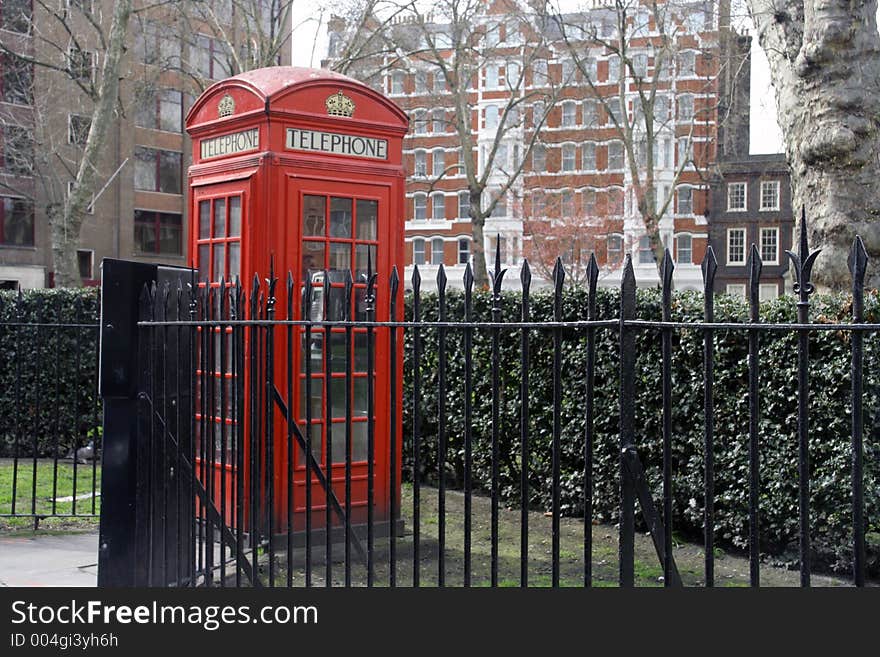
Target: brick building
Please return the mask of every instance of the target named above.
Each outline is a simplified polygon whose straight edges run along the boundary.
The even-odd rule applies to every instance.
[[[751,245],[756,244],[762,260],[762,269],[759,286],[760,300],[770,300],[790,290],[790,283],[788,279],[789,263],[785,251],[791,249],[794,223],[789,169],[783,154],[749,156],[719,163],[719,174],[712,186],[710,217],[710,241],[719,264],[715,280],[715,291],[747,296],[749,277],[747,264]]]
[[[211,3],[157,3],[151,11],[134,14],[130,21],[121,73],[120,103],[100,157],[95,188],[97,196],[84,222],[78,252],[80,273],[86,284],[97,284],[101,259],[111,257],[185,265],[188,226],[184,199],[191,146],[183,128],[183,118],[193,99],[212,81],[228,77],[245,58],[251,21],[272,22],[280,13],[278,0],[219,0]],[[75,172],[89,126],[93,103],[69,75],[0,55],[0,126],[3,158],[0,170],[0,288],[12,289],[52,285],[52,259],[46,206],[62,201]],[[66,53],[67,63],[75,62],[85,84],[95,79],[101,60],[99,34],[89,26],[92,19],[107,30],[113,3],[108,0],[61,0],[55,3],[33,3],[29,0],[4,0],[0,6],[0,41],[11,50],[47,61]],[[277,63],[290,61],[290,38],[281,38]],[[36,166],[28,167],[21,160],[21,153],[32,153]],[[290,25],[274,27],[289,36]],[[218,25],[226,26],[220,39]]]
[[[654,249],[639,210],[627,150],[611,114],[619,111],[618,94],[622,94],[628,120],[636,125],[632,139],[640,180],[644,182],[647,155],[638,126],[641,107],[639,89],[655,93],[653,173],[659,204],[670,199],[659,225],[659,236],[676,258],[675,284],[679,289],[701,288],[699,264],[708,244],[709,180],[720,155],[736,156],[748,153],[748,40],[729,29],[729,4],[698,2],[659,2],[661,14],[654,14],[649,3],[632,3],[626,18],[625,61],[607,45],[616,35],[619,16],[613,3],[597,2],[587,11],[559,16],[537,16],[524,4],[496,1],[486,3],[470,27],[478,39],[482,64],[467,82],[466,94],[456,94],[433,59],[385,52],[378,61],[364,61],[353,74],[385,92],[412,116],[411,132],[404,146],[408,172],[406,231],[410,263],[417,262],[429,286],[439,261],[445,264],[451,284],[458,284],[473,250],[467,177],[457,164],[470,157],[482,173],[493,145],[498,147],[483,204],[522,161],[522,173],[485,221],[483,249],[492,254],[499,240],[504,263],[511,269],[506,282],[518,286],[518,269],[525,254],[541,275],[537,241],[551,235],[568,267],[576,266],[574,251],[596,252],[601,268],[600,284],[617,285],[624,254],[631,251],[641,285],[657,283]],[[391,26],[394,41],[416,45],[428,31],[440,57],[452,58],[448,24],[438,20],[428,25],[404,18]],[[463,107],[472,130],[470,153],[463,153],[461,137],[450,127]],[[340,19],[330,23],[330,64],[345,38],[345,24]],[[674,53],[661,68],[660,44],[672,40]],[[587,70],[572,61],[572,25],[580,30],[575,51]],[[496,140],[500,120],[507,113],[513,124]],[[545,279],[553,258],[543,269]]]

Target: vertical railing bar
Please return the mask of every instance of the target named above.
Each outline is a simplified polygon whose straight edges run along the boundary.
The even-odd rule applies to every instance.
[[[71,515],[76,515],[78,487],[78,463],[79,433],[81,424],[80,411],[80,396],[81,362],[80,353],[82,349],[81,328],[74,328],[73,332],[75,356],[74,373],[74,388],[72,442],[73,468]],[[82,323],[82,300],[78,295],[74,303],[74,323],[78,325]],[[93,445],[92,458],[97,458],[97,445]]]
[[[664,551],[664,587],[673,586],[673,521],[672,442],[672,419],[671,398],[672,394],[671,351],[672,334],[669,328],[661,330],[662,366],[662,423],[663,445]],[[661,263],[662,291],[662,316],[664,322],[671,322],[671,307],[672,279],[674,268],[671,254],[667,248]]]
[[[286,548],[286,584],[289,589],[293,586],[293,569],[294,559],[293,540],[295,515],[294,510],[294,475],[295,477],[293,442],[293,429],[295,398],[294,400],[293,343],[294,337],[293,326],[289,324],[286,329],[287,347],[286,354],[287,398],[286,430],[287,437],[286,444],[287,513]],[[294,307],[293,303],[294,287],[294,281],[292,271],[288,270],[286,282],[287,304],[287,319],[294,320]]]
[[[251,287],[250,316],[252,322],[249,327],[250,347],[248,357],[250,364],[249,406],[250,424],[248,444],[248,488],[249,504],[248,523],[250,531],[250,543],[252,570],[255,579],[259,578],[258,556],[259,536],[259,521],[258,504],[259,476],[257,465],[259,454],[260,412],[258,393],[260,388],[259,366],[260,362],[260,328],[253,321],[260,319],[259,308],[260,290],[258,277],[255,273]]]
[[[391,327],[389,331],[390,363],[390,390],[389,419],[390,423],[389,440],[390,445],[389,460],[389,546],[390,550],[389,561],[389,584],[392,588],[397,586],[397,542],[396,531],[397,501],[397,447],[398,381],[397,362],[398,328]],[[399,282],[398,271],[396,265],[392,269],[390,280],[390,321],[398,321],[398,288]]]
[[[556,326],[553,331],[553,428],[552,451],[552,570],[551,580],[553,589],[559,587],[560,581],[560,550],[561,546],[560,525],[560,487],[561,433],[562,379],[562,329]],[[554,293],[554,322],[562,322],[562,295],[565,273],[561,258],[557,258],[553,271]]]
[[[353,412],[353,326],[347,325],[345,334],[346,392],[345,399],[346,413],[345,436],[345,520],[344,535],[345,587],[349,589],[352,585],[351,551],[353,506],[352,501],[352,452],[353,430],[352,420]],[[347,268],[345,276],[344,300],[345,308],[344,316],[347,322],[352,320],[352,298],[353,282],[351,270]]]
[[[714,587],[714,372],[714,330],[706,327],[703,332],[704,392],[704,537],[705,587]],[[717,268],[717,262],[713,248],[709,246],[702,263],[702,270],[704,286],[704,322],[714,323],[714,279]]]
[[[863,333],[854,330],[851,334],[851,395],[852,399],[851,436],[852,463],[851,468],[853,535],[853,581],[855,586],[862,588],[865,584],[866,547],[865,542],[864,502],[864,481],[863,468],[864,462],[863,427]],[[855,324],[864,322],[864,282],[868,260],[865,246],[860,236],[855,237],[848,263],[852,278],[852,319]]]
[[[305,342],[302,356],[305,361],[305,386],[306,452],[303,456],[305,463],[305,494],[306,498],[305,519],[305,587],[312,587],[312,568],[311,564],[312,546],[312,479],[311,464],[313,427],[312,408],[312,381],[311,348],[313,319],[311,313],[312,279],[313,271],[309,269],[303,285],[302,310],[302,318],[309,320],[305,327]]]
[[[592,530],[593,508],[593,468],[594,414],[595,342],[595,328],[591,326],[587,330],[587,356],[585,420],[584,473],[584,534],[583,539],[584,587],[592,587],[592,551],[593,541]],[[595,255],[591,253],[587,271],[588,289],[588,321],[595,321],[597,317],[597,285],[599,270]]]
[[[60,426],[60,355],[59,351],[62,334],[62,323],[61,319],[62,311],[61,297],[57,296],[55,302],[55,310],[56,314],[55,323],[55,359],[54,414],[53,472],[52,495],[52,513],[54,516],[57,512],[58,459]],[[76,459],[76,454],[74,450],[74,462]]]
[[[169,478],[169,459],[168,450],[170,446],[167,435],[167,427],[170,423],[168,409],[168,339],[169,327],[165,323],[161,329],[162,343],[157,351],[157,359],[162,363],[159,369],[161,380],[162,414],[162,423],[160,431],[159,445],[161,452],[160,470],[161,494],[162,544],[162,586],[168,586],[169,575],[168,571],[169,541],[168,518]],[[161,309],[160,318],[165,322],[168,318],[168,302],[170,295],[170,288],[167,280],[161,289]]]
[[[374,344],[375,340],[373,324],[375,320],[376,304],[376,289],[377,273],[373,271],[373,266],[370,249],[368,249],[367,284],[365,294],[365,312],[367,320],[367,363],[368,385],[368,433],[367,456],[368,469],[367,502],[367,588],[372,587],[374,583],[374,525],[375,475],[375,399]]]
[[[206,476],[207,505],[213,505],[215,501],[216,455],[216,440],[217,426],[215,413],[216,409],[216,376],[215,329],[212,324],[207,324],[205,330],[207,335],[206,366],[209,384],[208,388],[207,419],[210,430],[210,440],[206,442],[206,452],[205,456]],[[206,505],[205,514],[205,581],[207,586],[214,586],[214,526]],[[207,289],[207,303],[206,307],[207,319],[212,320],[216,319],[216,289],[209,283]]]
[[[333,425],[332,382],[333,378],[332,365],[332,346],[333,334],[331,326],[325,326],[324,341],[324,384],[325,388],[324,399],[325,408],[324,438],[325,466],[326,486],[324,503],[325,513],[325,587],[332,587],[332,512],[330,500],[333,488],[332,469],[332,429]],[[329,276],[329,272],[324,270],[324,316],[328,321],[336,318],[331,317],[333,288]]]
[[[465,291],[465,320],[467,324],[464,332],[465,350],[464,448],[465,452],[464,475],[464,574],[463,583],[466,588],[472,584],[472,485],[473,451],[472,421],[473,407],[472,397],[473,393],[473,327],[469,325],[473,320],[473,288],[474,282],[472,266],[467,262],[463,279]]]
[[[445,587],[446,501],[446,485],[445,468],[447,451],[446,436],[446,369],[447,365],[446,340],[446,328],[442,326],[437,331],[438,341],[438,466],[438,587]],[[438,319],[441,323],[446,321],[446,286],[447,280],[444,267],[442,262],[439,267],[437,276],[438,298]]]
[[[190,500],[190,545],[188,546],[189,578],[189,587],[195,587],[197,578],[198,528],[198,508],[196,500],[196,478],[197,474],[196,447],[197,428],[196,419],[196,393],[198,386],[198,360],[197,353],[199,332],[197,326],[193,323],[187,331],[188,335],[190,386],[189,414],[190,428],[190,435],[189,454],[190,458],[189,487],[188,499]],[[189,320],[194,323],[197,318],[199,292],[193,267],[190,274],[189,295]]]
[[[31,513],[34,517],[34,530],[37,529],[39,520],[36,516],[36,494],[38,470],[38,436],[40,432],[41,420],[41,400],[38,392],[39,386],[35,386],[34,406],[33,441],[31,496]],[[41,347],[42,343],[40,329],[38,325],[35,329],[35,361],[36,365],[35,374],[35,382],[38,378],[43,371]],[[38,297],[35,301],[35,315],[37,324],[42,323],[42,299]]]
[[[18,476],[20,447],[22,438],[21,417],[22,402],[21,397],[22,383],[21,370],[22,356],[21,339],[22,325],[24,321],[23,298],[21,289],[19,289],[15,300],[15,315],[16,319],[14,356],[16,372],[15,377],[16,382],[15,391],[15,424],[16,428],[15,439],[15,445],[13,455],[13,476],[11,514],[16,516],[16,507],[18,492]]]
[[[227,349],[226,334],[226,326],[221,324],[218,329],[218,334],[220,342],[220,413],[220,432],[221,436],[220,445],[220,529],[221,534],[220,545],[220,585],[225,587],[226,581],[226,541],[222,539],[223,526],[227,521],[227,506],[226,502],[227,494],[227,421],[226,368]],[[220,280],[218,319],[222,321],[228,318],[227,309],[228,293],[227,282],[223,276]]]
[[[491,472],[491,587],[498,587],[499,549],[499,504],[500,492],[499,487],[500,467],[500,330],[497,326],[492,329],[492,399]],[[492,283],[492,320],[496,324],[502,320],[502,302],[501,289],[506,271],[501,268],[500,246],[501,238],[496,237],[495,270],[491,273]]]
[[[759,410],[759,333],[757,329],[749,329],[749,353],[748,357],[749,389],[748,395],[749,403],[749,529],[750,581],[752,587],[760,586],[760,568],[759,495],[760,485],[758,420]],[[756,324],[759,320],[759,283],[762,266],[761,260],[754,242],[750,248],[749,263],[749,293],[750,321]]]
[[[274,255],[270,260],[270,272],[267,284],[266,317],[268,321],[265,327],[265,400],[266,425],[265,442],[266,466],[265,470],[266,504],[268,573],[269,587],[275,587],[275,488],[276,474],[275,470],[274,413],[274,346],[276,293],[277,279],[274,268]]]
[[[182,498],[181,489],[182,482],[181,451],[184,447],[184,443],[181,439],[181,408],[182,404],[181,383],[181,366],[182,359],[181,346],[182,294],[182,288],[179,279],[175,293],[175,310],[173,319],[176,323],[174,327],[175,347],[175,365],[174,404],[175,408],[174,427],[177,444],[174,451],[175,519],[176,552],[175,557],[175,586],[180,587],[183,581],[183,561],[185,553],[183,540],[183,515],[181,511],[181,502]]]
[[[520,494],[520,587],[528,588],[529,562],[529,502],[530,498],[529,483],[530,446],[529,441],[529,388],[530,350],[529,329],[524,327],[521,331],[521,374],[520,397],[520,447],[521,451]],[[530,290],[531,276],[529,262],[525,259],[520,271],[521,289],[521,321],[527,324],[530,320]]]
[[[621,287],[620,326],[619,330],[620,342],[620,391],[619,406],[620,440],[619,469],[621,502],[619,538],[619,582],[621,587],[632,587],[634,583],[634,515],[635,493],[634,484],[627,470],[625,458],[627,451],[635,449],[634,444],[635,426],[634,422],[635,406],[635,330],[626,326],[625,321],[635,318],[636,292],[636,284],[633,269],[631,255],[626,254]]]
[[[420,584],[420,566],[421,556],[420,543],[421,516],[420,502],[421,458],[420,414],[421,392],[420,388],[421,380],[421,331],[418,325],[421,321],[421,313],[420,290],[421,278],[417,263],[413,267],[412,281],[413,293],[413,336],[412,409],[413,471],[413,587],[419,588]],[[465,511],[465,523],[467,523],[467,511]],[[464,555],[467,561],[467,548]],[[465,530],[467,538],[467,525]]]
[[[156,524],[155,520],[156,474],[155,468],[157,452],[156,445],[156,424],[155,420],[157,384],[156,379],[156,329],[153,325],[146,328],[147,342],[146,359],[148,363],[148,369],[146,386],[147,392],[147,408],[149,415],[149,429],[147,455],[148,472],[147,477],[147,489],[145,497],[147,501],[145,522],[147,527],[147,582],[149,586],[157,586],[155,562],[155,542]],[[150,321],[155,321],[157,317],[157,291],[155,281],[150,285],[149,298]]]
[[[242,587],[242,573],[241,560],[245,558],[244,535],[245,522],[244,501],[245,463],[244,459],[245,445],[244,393],[245,377],[245,340],[246,326],[237,324],[233,329],[233,358],[234,372],[233,376],[234,398],[233,414],[236,440],[235,449],[236,474],[235,479],[236,498],[235,502],[236,524],[236,587]],[[242,320],[247,319],[247,311],[245,297],[239,276],[236,276],[234,289],[235,301],[235,318]]]

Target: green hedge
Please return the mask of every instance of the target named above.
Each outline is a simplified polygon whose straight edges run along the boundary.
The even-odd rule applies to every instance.
[[[825,330],[811,334],[810,436],[812,535],[816,564],[841,571],[851,563],[850,448],[850,334]],[[797,558],[798,515],[797,382],[797,335],[790,332],[763,332],[760,350],[760,531],[762,551],[783,560]],[[724,546],[743,549],[748,547],[748,467],[747,336],[744,331],[716,331],[715,346],[715,419],[716,539]],[[675,526],[678,532],[695,537],[702,533],[703,493],[703,413],[702,332],[684,329],[673,336],[673,455]],[[615,521],[618,501],[618,331],[598,328],[595,377],[594,512],[599,521]],[[564,331],[563,364],[561,499],[564,514],[582,514],[586,346],[585,331]],[[531,330],[529,505],[550,509],[553,371],[552,331]],[[662,428],[660,339],[657,330],[643,330],[637,338],[637,447],[658,504],[662,508]],[[520,330],[501,330],[500,487],[503,500],[520,501]],[[868,333],[865,343],[864,383],[866,519],[870,532],[880,532],[880,337]],[[474,334],[473,441],[475,482],[486,490],[491,473],[491,335],[487,329]],[[444,468],[451,485],[462,485],[464,456],[464,332],[449,329],[446,340],[448,370],[446,395],[448,451]],[[422,437],[422,480],[437,481],[438,346],[436,330],[423,330],[418,429]],[[847,297],[815,297],[811,316],[818,322],[848,322],[851,309]],[[407,331],[405,402],[406,468],[412,477],[412,332]],[[702,317],[702,295],[684,292],[673,296],[673,319],[698,322]],[[743,299],[721,294],[716,300],[716,321],[747,321],[748,309]],[[794,300],[787,296],[761,306],[762,322],[793,322],[797,316]],[[564,292],[564,320],[586,318],[587,294],[580,288]],[[660,296],[658,290],[639,290],[637,316],[642,319],[661,319]],[[603,289],[598,294],[599,318],[618,317],[619,293]],[[532,318],[538,321],[552,319],[552,295],[539,293],[532,296]],[[474,294],[474,318],[489,320],[491,303],[488,293]],[[504,319],[515,320],[520,314],[520,293],[504,294]],[[448,318],[463,317],[463,294],[451,292],[447,301]],[[875,291],[866,298],[867,321],[880,322],[880,298]],[[437,296],[422,296],[424,319],[437,318]],[[407,297],[407,319],[412,317],[411,295]]]
[[[96,387],[97,331],[100,298],[98,288],[68,289],[25,290],[20,300],[17,293],[0,291],[0,456],[33,456],[36,446],[36,457],[66,456],[74,445],[83,446],[98,432],[94,430],[101,417]],[[91,326],[77,328],[63,324],[83,324]]]

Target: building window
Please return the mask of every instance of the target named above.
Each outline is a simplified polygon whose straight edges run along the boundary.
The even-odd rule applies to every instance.
[[[180,255],[182,251],[182,218],[180,214],[165,213],[145,210],[134,210],[134,242],[136,251],[143,254],[161,254]]]
[[[778,264],[779,260],[779,241],[778,239],[779,231],[778,227],[760,228],[760,248],[761,258],[764,264]]]
[[[32,23],[32,0],[4,0],[0,5],[0,28],[8,31],[22,34],[26,34],[30,32]]]
[[[780,185],[778,180],[772,181],[761,181],[760,207],[760,211],[778,211],[780,208]]]
[[[539,190],[533,190],[531,193],[531,216],[534,218],[540,218],[544,216],[546,212],[546,200],[543,192]]]
[[[654,100],[653,111],[653,117],[655,124],[663,125],[668,121],[669,115],[669,100],[668,96],[662,95],[657,95]]]
[[[432,118],[432,132],[437,133],[443,133],[446,131],[445,110],[443,109],[434,109],[431,114]]]
[[[677,198],[677,214],[688,215],[693,214],[693,187],[680,187],[676,190]]]
[[[140,147],[136,147],[134,154],[135,161],[134,184],[135,189],[145,191],[152,191],[176,194],[181,194],[181,153],[177,152]]]
[[[404,93],[404,73],[401,71],[394,71],[391,75],[391,82],[390,93],[394,95],[399,95]]]
[[[596,161],[596,144],[592,142],[588,142],[582,145],[582,169],[587,170],[596,170],[597,166]]]
[[[575,75],[576,69],[573,59],[563,59],[561,63],[561,74],[563,83],[568,82],[572,82]]]
[[[597,125],[597,119],[598,115],[597,110],[597,102],[594,100],[585,100],[582,107],[583,115],[583,124],[587,127],[592,127]]]
[[[432,219],[437,220],[445,220],[445,197],[443,193],[437,193],[432,195]]]
[[[778,297],[778,286],[775,282],[771,284],[759,284],[759,300],[763,302],[766,301],[772,301]]]
[[[691,77],[695,75],[696,52],[692,51],[681,51],[676,58],[679,77]]]
[[[83,50],[75,45],[71,45],[68,50],[68,70],[71,77],[77,81],[88,83],[92,81],[95,67],[95,53]]]
[[[618,83],[620,76],[620,61],[619,56],[614,55],[608,59],[608,81],[612,83]]]
[[[563,191],[561,195],[561,217],[572,217],[574,214],[574,198],[571,191]]]
[[[0,101],[12,104],[29,106],[33,104],[33,64],[7,54],[0,54]]]
[[[416,265],[425,265],[425,240],[421,238],[415,238],[413,241],[413,263]]]
[[[728,229],[727,236],[727,265],[744,265],[746,261],[746,255],[745,242],[746,230],[743,228],[734,228]]]
[[[458,218],[470,218],[470,195],[469,191],[460,191],[458,194]]]
[[[414,153],[414,176],[423,177],[427,175],[426,155],[426,151],[422,150],[416,150]]]
[[[507,216],[507,212],[506,197],[502,196],[498,197],[497,194],[493,194],[493,202],[497,197],[497,202],[495,204],[490,216],[495,217],[502,218]]]
[[[617,188],[608,189],[607,196],[608,215],[616,216],[622,215],[624,210],[624,193],[623,189]]]
[[[533,85],[538,86],[546,85],[549,81],[548,68],[548,62],[544,59],[536,59],[533,64],[533,75],[532,77]]]
[[[470,239],[466,238],[459,238],[457,244],[457,262],[462,265],[467,264],[470,260]]]
[[[607,260],[608,264],[619,264],[623,259],[623,239],[622,235],[612,234],[607,236],[606,241]]]
[[[572,101],[569,101],[562,103],[562,127],[572,127],[576,125],[576,103]]]
[[[414,208],[414,220],[425,220],[427,217],[427,195],[422,193],[418,193],[413,196]]]
[[[414,86],[414,92],[422,94],[427,92],[427,72],[423,71],[416,71],[414,78],[415,81]]]
[[[439,69],[435,69],[433,76],[433,91],[436,93],[444,93],[447,87],[447,83],[445,74],[442,69],[437,68]]]
[[[31,176],[33,172],[34,152],[34,145],[33,136],[29,129],[13,125],[2,126],[2,169],[11,175],[22,176]]]
[[[608,170],[622,170],[624,167],[624,154],[623,143],[620,141],[613,141],[608,144]]]
[[[638,78],[643,78],[647,76],[648,60],[647,54],[634,54],[632,61],[633,75]]]
[[[639,238],[638,255],[638,260],[639,264],[655,264],[655,256],[650,236],[645,235]]]
[[[576,148],[574,144],[563,144],[562,149],[562,171],[575,171],[575,154]]]
[[[68,114],[68,143],[77,145],[84,146],[87,140],[91,125],[91,118],[73,114]]]
[[[678,110],[677,117],[679,121],[688,122],[692,121],[694,117],[694,97],[689,94],[684,94],[678,97]]]
[[[77,250],[77,259],[79,275],[81,279],[86,280],[94,279],[94,270],[93,266],[94,260],[94,251],[90,250]]]
[[[499,108],[494,105],[488,105],[485,109],[485,129],[496,129],[498,125],[499,115]]]
[[[434,149],[432,152],[432,156],[433,176],[438,178],[444,175],[445,167],[445,154],[443,149]]]
[[[692,264],[693,260],[692,243],[692,236],[689,234],[682,234],[676,237],[676,263]]]
[[[506,84],[509,89],[518,89],[521,85],[520,79],[521,73],[521,67],[519,63],[515,62],[507,62],[505,68],[505,74]]]
[[[436,265],[444,264],[444,242],[443,238],[434,238],[431,242],[431,264]]]
[[[492,89],[499,87],[499,66],[496,64],[488,64],[485,68],[485,88]]]
[[[726,292],[727,294],[741,297],[746,298],[746,284],[726,284]]]
[[[546,150],[544,145],[542,144],[535,143],[532,148],[532,170],[535,172],[544,172],[546,168]]]
[[[136,125],[144,128],[161,130],[171,132],[180,133],[182,129],[182,92],[171,89],[160,90],[146,85],[140,89],[138,95],[138,105],[135,120]]]
[[[747,210],[746,196],[747,192],[747,183],[743,182],[727,183],[727,212],[741,212]]]
[[[169,32],[168,25],[153,21],[146,21],[136,28],[134,50],[137,60],[144,64],[160,66],[167,69],[180,66],[181,42],[174,34]],[[190,60],[194,66],[198,64],[197,60]]]
[[[428,123],[426,110],[420,109],[413,112],[413,126],[415,134],[427,134],[428,130]]]
[[[227,48],[222,41],[203,35],[197,35],[195,40],[190,49],[190,64],[196,73],[205,79],[219,79],[228,77],[231,73]]]
[[[34,246],[34,206],[30,200],[18,197],[0,196],[0,245],[7,246]]]

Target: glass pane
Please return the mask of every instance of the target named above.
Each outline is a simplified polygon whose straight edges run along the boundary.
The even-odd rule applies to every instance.
[[[210,278],[210,245],[206,244],[198,246],[198,261],[197,265],[199,269],[199,282],[207,282]]]
[[[343,377],[331,377],[332,410],[333,408],[332,417],[338,419],[345,419],[346,415],[346,379]]]
[[[352,199],[346,198],[332,197],[330,209],[330,237],[352,238]]]
[[[357,211],[356,219],[357,223],[357,240],[377,240],[377,222],[378,202],[374,200],[357,200]]]
[[[331,441],[332,463],[345,464],[346,446],[346,422],[338,422],[332,424]]]
[[[232,237],[240,236],[241,232],[241,197],[236,196],[229,199],[229,236]]]
[[[368,423],[364,421],[352,423],[352,460],[354,462],[367,460],[368,434]]]
[[[214,231],[213,236],[216,238],[226,237],[226,210],[225,212],[226,203],[226,199],[214,199],[214,219],[213,223],[214,227]]]
[[[345,332],[331,332],[331,371],[341,373],[346,371],[347,360],[346,355]],[[341,302],[344,296],[343,291],[339,290],[338,297]],[[335,310],[342,311],[341,306]],[[340,317],[331,319],[344,319]]]
[[[302,244],[302,279],[304,283],[311,269],[313,273],[321,271],[326,267],[325,258],[324,242],[304,241]]]
[[[312,377],[311,390],[308,391],[311,399],[311,420],[323,418],[323,406],[324,380]],[[306,378],[300,379],[300,398],[299,417],[305,419],[308,408],[306,402],[307,397],[306,384]]]
[[[359,377],[354,379],[353,384],[353,416],[366,417],[368,413],[368,377]]]
[[[326,198],[322,196],[305,195],[303,199],[303,236],[324,236],[325,232]]]
[[[311,433],[312,445],[312,454],[319,463],[323,461],[322,454],[322,424],[313,424]],[[301,466],[305,466],[304,455],[304,451],[298,446],[297,453],[297,465]],[[299,424],[300,433],[305,440],[305,424]]]
[[[213,254],[212,281],[218,281],[223,276],[225,276],[225,244],[213,244]]]
[[[330,270],[340,270],[338,271],[350,270],[351,266],[351,244],[331,243],[330,248],[329,261],[328,265]]]
[[[355,371],[360,372],[367,372],[367,366],[368,344],[367,335],[365,332],[355,333],[355,356],[354,360],[355,366]],[[375,333],[374,335],[374,349],[375,347]],[[374,369],[375,367],[375,358],[374,360]]]
[[[240,263],[240,243],[234,242],[229,244],[229,272],[230,280],[234,280],[234,277],[241,274]]]
[[[356,247],[356,262],[355,283],[367,283],[368,261],[368,253],[369,255],[369,262],[373,273],[375,273],[377,268],[377,247],[374,245],[364,245],[358,244]]]
[[[199,204],[199,239],[210,239],[210,201],[201,201]]]
[[[303,330],[301,341],[301,354],[302,358],[301,365],[301,372],[306,373],[306,359],[310,354],[311,362],[311,370],[313,374],[318,373],[323,371],[323,334],[318,329],[312,329],[310,336],[310,347],[307,352],[305,344],[306,340],[306,334]]]

